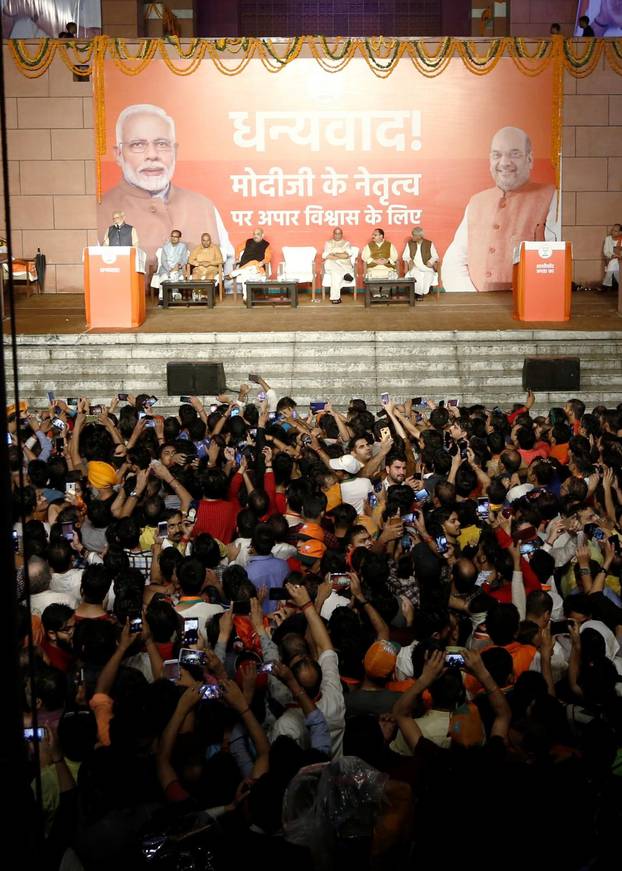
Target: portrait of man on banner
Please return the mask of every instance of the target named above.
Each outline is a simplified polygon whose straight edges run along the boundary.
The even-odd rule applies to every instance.
[[[521,241],[556,240],[558,236],[557,209],[557,192],[553,185],[530,181],[534,160],[531,139],[525,130],[517,127],[504,127],[497,131],[492,138],[489,157],[491,175],[495,186],[474,194],[470,199],[454,237],[444,256],[442,275],[445,289],[450,292],[481,292],[511,289],[514,251]]]
[[[152,104],[135,104],[124,107],[116,120],[114,154],[115,160],[122,172],[122,179],[104,195],[98,209],[98,236],[103,239],[111,214],[117,211],[125,213],[128,223],[135,227],[148,258],[153,261],[156,251],[169,238],[172,228],[178,228],[189,246],[197,245],[203,234],[208,233],[215,244],[219,246],[226,258],[231,248],[228,234],[220,215],[211,199],[201,193],[175,186],[173,182],[178,147],[175,120],[162,108]]]

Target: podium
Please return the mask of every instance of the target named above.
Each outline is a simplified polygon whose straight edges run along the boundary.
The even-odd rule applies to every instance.
[[[523,241],[515,252],[513,272],[514,318],[523,321],[544,321],[557,322],[570,320],[571,307],[572,247],[569,242]]]
[[[135,328],[141,325],[145,318],[145,306],[144,275],[137,271],[137,249],[129,246],[91,246],[84,249],[84,278],[86,319],[88,328],[125,329]]]

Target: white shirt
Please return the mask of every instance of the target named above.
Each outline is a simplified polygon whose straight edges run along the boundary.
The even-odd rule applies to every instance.
[[[338,241],[330,238],[325,244],[322,256],[322,260],[327,260],[328,256],[332,254],[338,254],[347,253],[351,259],[341,258],[334,260],[328,262],[333,263],[342,264],[350,268],[352,267],[352,261],[351,256],[352,252],[350,243],[343,239]]]
[[[81,582],[83,569],[73,568],[64,573],[52,573],[52,577],[49,589],[54,592],[65,593],[72,597],[75,602],[74,608],[78,605],[81,600]]]
[[[205,624],[217,614],[223,613],[224,609],[222,606],[203,602],[193,604],[188,607],[183,607],[184,603],[182,602],[176,606],[176,610],[183,619],[193,617],[199,619],[199,626],[198,631],[203,640],[207,641],[205,629]]]
[[[74,597],[68,593],[58,592],[48,590],[31,596],[30,600],[32,613],[41,616],[46,608],[52,604],[60,604],[67,605],[75,610],[77,604]]]
[[[604,256],[607,260],[614,258],[614,249],[616,246],[613,236],[609,235],[605,239],[603,247],[603,252]],[[617,261],[617,258],[614,259]]]
[[[364,505],[368,495],[374,488],[369,478],[352,478],[341,482],[340,487],[343,502],[350,504],[354,507],[358,514],[364,514]]]
[[[328,725],[331,737],[331,759],[340,758],[343,754],[343,738],[345,727],[345,703],[339,675],[337,653],[333,650],[326,650],[319,655],[318,662],[322,671],[321,696],[316,703],[317,708],[323,713]],[[291,736],[304,750],[310,747],[309,734],[304,722],[304,715],[299,706],[287,709],[275,723],[270,733],[270,741],[274,742],[279,735]]]
[[[329,620],[334,610],[340,607],[350,607],[350,599],[340,595],[333,590],[324,602],[321,609],[320,616],[325,620]]]
[[[244,538],[240,537],[233,542],[234,546],[239,546],[240,550],[237,557],[231,563],[246,568],[250,557],[250,552],[251,538]]]
[[[476,292],[468,271],[468,204],[454,237],[444,256],[442,266],[442,284],[447,292]],[[555,229],[558,228],[557,211],[557,193],[554,192],[551,201],[545,223],[545,241],[555,241],[556,237]]]

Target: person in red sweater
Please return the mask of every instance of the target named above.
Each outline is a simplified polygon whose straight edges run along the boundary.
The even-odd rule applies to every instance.
[[[192,534],[194,539],[202,533],[206,532],[225,544],[233,542],[237,515],[240,510],[238,495],[244,478],[238,470],[230,480],[222,470],[215,468],[208,468],[201,477],[201,483],[203,495],[198,507],[196,519]]]
[[[545,441],[536,441],[536,435],[532,428],[522,426],[517,429],[516,436],[518,451],[522,459],[522,465],[527,466],[537,457],[547,458],[550,453],[550,447]]]

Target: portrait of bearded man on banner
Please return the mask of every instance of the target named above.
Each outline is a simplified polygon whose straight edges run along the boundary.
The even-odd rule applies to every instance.
[[[124,177],[116,185],[104,194],[98,209],[98,236],[102,239],[109,222],[109,215],[117,211],[124,212],[128,223],[136,228],[142,246],[150,260],[169,237],[172,228],[178,228],[190,247],[197,244],[203,234],[208,233],[215,244],[219,246],[225,258],[230,251],[231,246],[226,228],[213,202],[202,194],[175,186],[172,182],[175,171],[178,146],[174,121],[161,107],[150,104],[134,104],[124,108],[119,115],[116,124],[114,155]]]

